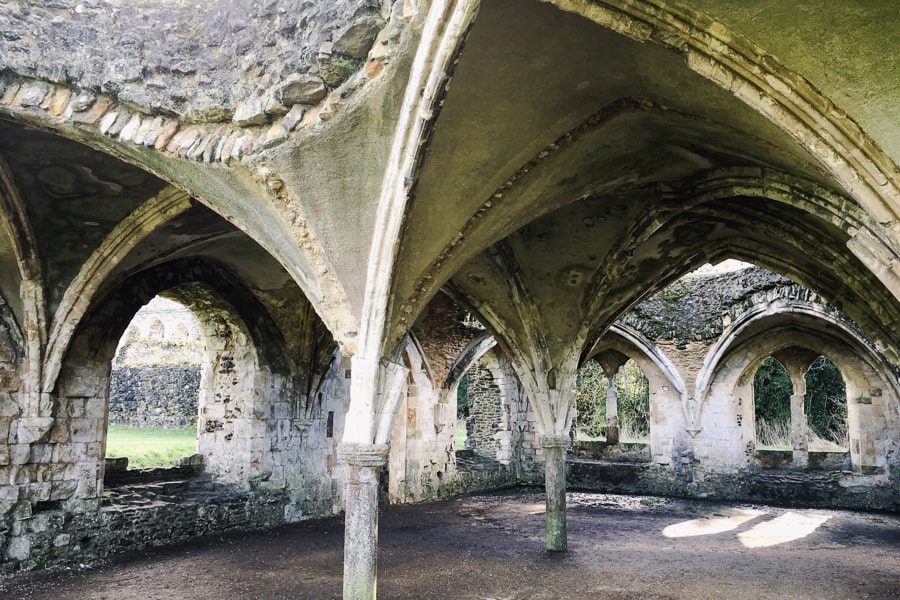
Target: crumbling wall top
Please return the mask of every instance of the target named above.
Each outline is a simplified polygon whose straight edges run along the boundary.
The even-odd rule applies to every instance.
[[[715,339],[721,334],[728,321],[759,301],[759,293],[773,292],[781,288],[799,287],[787,278],[758,267],[750,267],[721,274],[691,276],[680,279],[635,307],[621,319],[653,340],[672,340],[695,341]]]
[[[116,97],[118,101],[147,114],[179,115],[183,120],[199,122],[224,122],[243,119],[241,106],[247,119],[265,120],[267,114],[285,113],[294,103],[314,104],[360,69],[379,30],[385,25],[386,6],[379,0],[330,0],[324,3],[307,0],[220,0],[215,2],[180,0],[138,2],[131,0],[0,0],[0,71]]]

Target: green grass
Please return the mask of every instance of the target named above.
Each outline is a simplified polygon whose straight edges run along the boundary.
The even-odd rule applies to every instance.
[[[169,466],[178,458],[196,453],[196,428],[170,429],[139,429],[115,426],[111,426],[108,433],[106,457],[128,456],[129,460],[129,468],[141,468]]]
[[[457,428],[455,434],[455,447],[457,450],[465,448],[465,444],[467,437],[467,431],[465,427]]]

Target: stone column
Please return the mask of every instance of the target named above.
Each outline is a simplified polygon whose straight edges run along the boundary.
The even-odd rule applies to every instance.
[[[619,426],[617,404],[617,377],[618,369],[609,378],[609,384],[606,391],[606,418],[607,422],[606,433],[606,440],[608,444],[619,444]]]
[[[566,482],[565,451],[570,442],[569,437],[562,435],[543,435],[539,440],[544,451],[545,463],[546,513],[546,537],[547,551],[567,551],[566,496]]]
[[[347,479],[345,491],[345,531],[343,589],[343,600],[373,600],[376,596],[376,572],[378,493],[378,483],[380,471],[388,462],[389,444],[369,444],[343,443],[338,448],[338,459],[347,466]]]
[[[791,395],[791,440],[793,452],[793,465],[805,468],[808,464],[808,428],[807,419],[805,413],[805,396],[806,388],[805,379],[801,377],[799,380],[794,382],[794,388],[795,394]]]

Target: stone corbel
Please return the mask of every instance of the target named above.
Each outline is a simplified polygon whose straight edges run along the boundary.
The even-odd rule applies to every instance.
[[[43,286],[39,280],[23,280],[20,286],[20,293],[25,309],[25,315],[23,321],[26,347],[22,381],[22,396],[23,414],[18,420],[16,440],[19,444],[45,442],[53,426],[52,405],[50,394],[41,391],[41,383],[43,352],[46,341],[46,321],[44,317],[44,301]]]
[[[440,401],[435,403],[433,408],[434,424],[435,433],[440,433],[446,428],[446,411],[448,404],[444,398]]]
[[[391,435],[396,417],[405,394],[405,388],[409,371],[407,367],[398,363],[390,362],[382,371],[380,379],[381,389],[378,395],[378,409],[376,415],[376,425],[375,439],[376,443],[387,443]]]
[[[54,418],[47,416],[31,416],[27,415],[18,419],[17,442],[21,444],[30,443],[38,443],[46,441],[54,424]]]
[[[684,414],[686,426],[686,430],[693,440],[702,430],[700,423],[700,416],[702,405],[693,397],[689,397],[686,393],[682,393],[682,406]]]

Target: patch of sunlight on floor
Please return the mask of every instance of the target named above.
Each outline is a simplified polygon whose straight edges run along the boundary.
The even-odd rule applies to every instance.
[[[793,512],[788,512],[776,518],[759,524],[748,530],[737,535],[744,547],[751,548],[770,547],[806,537],[832,517],[828,515],[812,514],[805,515]]]
[[[764,511],[749,509],[732,509],[724,512],[725,516],[695,519],[668,526],[662,532],[665,537],[676,538],[716,534],[731,531],[750,520],[768,513]]]
[[[543,503],[533,503],[531,504],[525,504],[520,506],[522,507],[518,510],[523,514],[527,514],[531,515],[540,514],[544,513],[546,509],[546,505]]]

